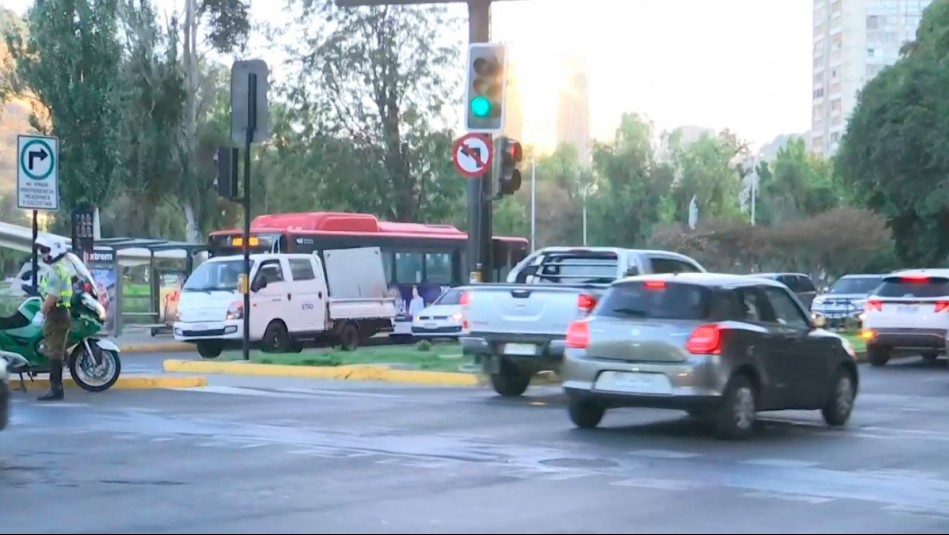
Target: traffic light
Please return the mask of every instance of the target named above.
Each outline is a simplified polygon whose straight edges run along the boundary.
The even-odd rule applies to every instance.
[[[507,57],[505,45],[498,43],[474,43],[469,46],[465,123],[466,131],[480,133],[500,133],[503,129],[505,121],[505,104]]]
[[[217,184],[218,194],[222,197],[232,200],[238,198],[238,149],[230,147],[219,147],[214,157],[217,170]]]
[[[497,191],[502,195],[511,195],[520,189],[521,185],[521,174],[517,167],[524,157],[521,144],[517,141],[503,136],[499,140],[499,150],[500,162]]]

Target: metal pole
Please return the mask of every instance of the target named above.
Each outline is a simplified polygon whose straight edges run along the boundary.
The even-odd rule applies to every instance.
[[[32,257],[31,261],[32,273],[32,291],[31,295],[35,295],[38,288],[38,253],[36,243],[38,236],[38,211],[33,209],[32,214]]]
[[[757,174],[753,170],[752,176],[751,187],[751,224],[753,227],[756,223],[756,198],[757,190],[756,192]]]
[[[583,246],[587,246],[587,198],[588,190],[585,186],[584,191],[582,205],[582,218]]]
[[[257,75],[252,73],[248,75],[248,126],[246,132],[244,151],[244,193],[243,197],[244,227],[242,250],[243,248],[245,282],[243,305],[243,360],[249,360],[250,298],[251,273],[250,252],[250,231],[251,209],[250,205],[251,191],[250,169],[251,163],[251,147],[256,126],[256,115]]]
[[[536,160],[532,158],[531,181],[531,234],[530,243],[532,252],[536,250]]]
[[[469,273],[477,270],[481,272],[481,281],[489,281],[492,270],[490,265],[491,243],[491,209],[490,200],[485,198],[486,185],[490,183],[491,178],[489,170],[482,178],[467,180],[468,218],[468,261]],[[468,0],[469,26],[469,43],[489,42],[490,38],[490,0]]]

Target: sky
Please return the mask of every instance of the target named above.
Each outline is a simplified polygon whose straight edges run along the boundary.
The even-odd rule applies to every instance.
[[[688,125],[732,130],[757,146],[768,142],[780,134],[806,132],[810,127],[811,93],[812,1],[804,0],[497,0],[492,9],[492,40],[508,43],[521,79],[525,119],[525,137],[549,135],[555,128],[559,78],[557,72],[565,54],[580,56],[586,62],[589,80],[591,133],[595,138],[610,139],[623,112],[645,113],[661,130]],[[280,0],[251,0],[252,16],[274,21],[272,5]],[[0,4],[23,13],[33,0],[0,0]],[[175,8],[181,0],[155,0],[161,8]],[[463,4],[451,7],[460,15],[467,14]],[[523,139],[528,144],[545,144],[546,140]]]

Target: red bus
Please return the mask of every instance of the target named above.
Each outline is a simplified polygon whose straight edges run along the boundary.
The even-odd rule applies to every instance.
[[[467,234],[450,225],[386,222],[370,214],[331,212],[307,212],[303,213],[269,214],[258,216],[251,221],[250,249],[252,253],[273,252],[312,253],[319,250],[364,247],[380,247],[391,294],[401,298],[404,311],[397,320],[394,334],[411,334],[411,318],[407,313],[416,290],[427,306],[447,288],[467,283],[466,260]],[[512,267],[529,253],[529,241],[523,238],[493,237],[493,280],[503,280]],[[209,236],[209,255],[214,256],[242,254],[243,238],[242,228],[211,232]]]

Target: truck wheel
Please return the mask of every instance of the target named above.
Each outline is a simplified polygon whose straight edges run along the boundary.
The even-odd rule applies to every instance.
[[[924,351],[920,354],[922,358],[927,361],[936,361],[939,355],[937,351],[933,350]]]
[[[223,343],[216,341],[201,341],[197,343],[197,351],[202,358],[213,359],[221,355],[223,348]]]
[[[274,320],[268,326],[264,334],[262,342],[262,348],[265,352],[278,353],[286,353],[290,351],[291,341],[286,325],[281,320]]]
[[[506,397],[517,397],[522,395],[528,388],[531,380],[531,374],[526,373],[520,369],[517,365],[503,358],[500,363],[500,372],[491,374],[491,380],[494,390],[500,395]]]
[[[359,348],[360,336],[358,328],[354,323],[347,323],[342,328],[340,332],[339,337],[342,349],[346,351],[354,351]]]
[[[874,345],[867,345],[867,357],[872,366],[877,367],[885,366],[890,361],[891,352],[890,348],[882,347]]]

